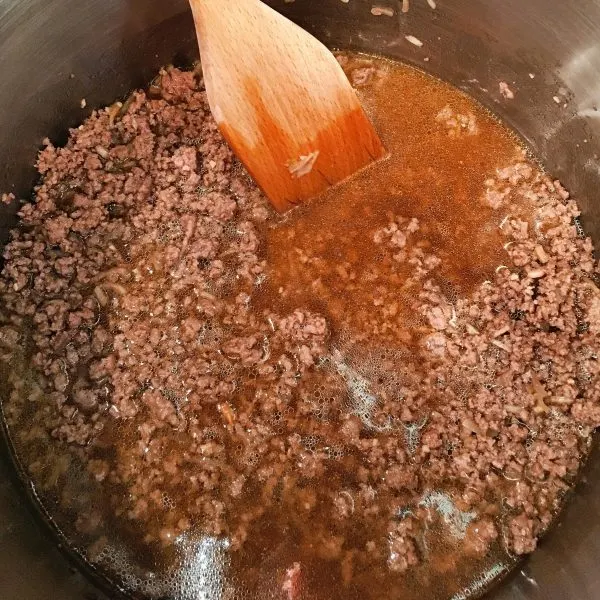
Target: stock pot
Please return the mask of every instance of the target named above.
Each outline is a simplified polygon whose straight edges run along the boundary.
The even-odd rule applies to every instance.
[[[348,48],[400,58],[465,90],[506,121],[522,136],[552,175],[560,178],[581,204],[584,226],[596,243],[600,243],[600,40],[600,0],[435,0],[410,0],[407,13],[396,0],[273,0],[268,2],[333,48]],[[34,160],[44,136],[59,144],[66,141],[67,129],[81,122],[94,107],[103,106],[148,83],[159,67],[170,62],[183,67],[198,59],[192,20],[185,0],[0,0],[0,192],[13,192],[19,198],[29,198],[35,181]],[[13,458],[7,438],[0,449],[0,599],[39,600],[51,597],[67,600],[116,598],[120,595],[79,560],[35,499],[35,493]],[[596,600],[600,595],[600,452],[594,450],[565,512],[534,554],[486,596],[495,600]],[[15,221],[16,206],[0,205],[0,245],[4,243]],[[514,92],[514,99],[506,100],[498,87],[503,80]],[[412,35],[424,43],[420,48],[405,38]]]

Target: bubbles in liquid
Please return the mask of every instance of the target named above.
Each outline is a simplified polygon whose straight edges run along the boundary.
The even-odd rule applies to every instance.
[[[426,508],[435,510],[442,518],[444,522],[448,527],[450,533],[455,537],[461,539],[465,537],[468,525],[478,516],[475,512],[467,512],[459,510],[454,503],[450,496],[442,492],[434,491],[424,496],[419,505]]]
[[[148,572],[141,573],[139,568],[125,550],[107,544],[98,554],[97,561],[98,565],[107,566],[116,575],[121,585],[133,592],[140,592],[151,598],[169,597],[175,600],[222,600],[226,572],[229,566],[228,540],[211,537],[203,537],[199,540],[192,541],[186,536],[182,536],[175,542],[181,558],[178,564],[163,574]]]
[[[408,452],[412,455],[415,453],[420,442],[421,437],[421,433],[426,424],[428,419],[424,417],[424,419],[417,423],[408,423],[410,424],[402,423],[405,431],[405,441]]]
[[[345,448],[341,445],[333,445],[325,448],[325,451],[328,458],[332,460],[338,460],[342,458],[345,454]]]
[[[198,334],[198,340],[202,343],[208,344],[212,344],[218,342],[222,340],[225,334],[224,330],[220,326],[210,322],[211,321],[206,321],[202,326]]]
[[[180,221],[171,221],[159,224],[158,229],[158,241],[163,244],[168,244],[180,240],[183,236],[183,229]]]
[[[257,452],[252,452],[245,455],[245,463],[251,466],[257,465],[260,459],[260,454]]]
[[[499,563],[494,565],[473,579],[472,583],[462,591],[452,596],[451,600],[468,600],[478,595],[497,579],[497,578],[508,570],[510,566],[503,563]]]
[[[307,436],[302,436],[301,442],[305,449],[310,452],[316,452],[317,448],[321,441],[320,436],[309,435]]]
[[[161,496],[161,499],[163,507],[167,510],[171,510],[175,508],[175,503],[174,501],[167,493],[163,492]]]
[[[204,429],[204,437],[208,440],[213,440],[218,438],[218,433],[216,428],[214,427],[208,427]]]
[[[271,418],[270,419],[272,423],[273,424],[277,425],[282,422],[283,416],[283,415],[281,411],[277,410],[271,414]]]

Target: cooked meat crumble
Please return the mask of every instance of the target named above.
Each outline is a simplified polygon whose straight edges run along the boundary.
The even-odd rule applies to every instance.
[[[260,599],[272,588],[284,599],[418,597],[402,582],[419,581],[451,597],[463,575],[530,552],[556,516],[589,448],[592,432],[600,423],[599,373],[600,295],[591,241],[580,233],[578,207],[559,183],[546,176],[495,120],[463,95],[408,69],[375,59],[345,55],[340,60],[382,125],[385,85],[432,89],[422,108],[423,124],[439,147],[423,149],[455,161],[416,171],[405,157],[381,169],[405,169],[400,178],[373,187],[371,203],[361,196],[378,174],[362,173],[352,193],[343,188],[289,216],[279,217],[233,157],[210,115],[200,73],[165,68],[147,92],[137,91],[125,102],[94,112],[61,149],[46,139],[37,164],[41,177],[33,203],[22,205],[20,222],[4,252],[5,264],[0,281],[0,371],[5,381],[3,407],[17,449],[42,499],[57,513],[60,524],[89,557],[130,588],[158,598],[173,582],[150,586],[142,571],[166,572],[192,555],[189,543],[212,544],[213,552],[227,555],[231,581],[218,581],[225,594],[241,589]],[[128,547],[136,577],[115,568],[116,547]],[[402,127],[401,143],[426,146],[418,135]],[[470,181],[456,164],[456,148],[464,149]],[[418,193],[431,195],[428,207]]]

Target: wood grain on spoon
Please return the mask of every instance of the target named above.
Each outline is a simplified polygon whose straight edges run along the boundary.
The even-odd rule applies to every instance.
[[[385,154],[383,146],[337,60],[318,40],[258,0],[190,0],[196,26],[207,93],[212,112],[224,137],[276,208],[282,211],[317,195]]]

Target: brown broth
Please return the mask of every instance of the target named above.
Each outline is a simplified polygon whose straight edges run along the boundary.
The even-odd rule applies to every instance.
[[[381,331],[386,305],[374,306],[374,288],[394,289],[397,296],[396,328],[406,343],[407,329],[411,340],[419,335],[407,320],[409,308],[403,300],[412,296],[403,271],[372,242],[375,231],[387,225],[394,215],[419,219],[421,237],[419,244],[425,249],[433,249],[442,262],[437,283],[459,295],[466,295],[491,275],[504,256],[498,225],[501,215],[479,201],[484,192],[484,181],[495,173],[496,168],[508,164],[521,149],[512,133],[487,111],[463,93],[408,66],[379,59],[374,83],[357,90],[389,153],[387,158],[369,167],[308,205],[289,213],[282,222],[276,222],[268,231],[267,256],[268,271],[262,302],[266,305],[276,303],[283,308],[306,306],[326,314],[336,329],[362,330],[367,322],[370,328]],[[475,115],[480,134],[451,136],[435,118],[446,105],[457,113]],[[364,64],[364,59],[354,56],[346,67],[349,71]],[[385,332],[389,342],[394,341],[391,332]]]
[[[390,155],[313,201],[270,223],[266,247],[267,277],[252,301],[257,310],[269,307],[281,313],[302,305],[327,316],[335,341],[362,360],[363,342],[402,353],[408,368],[419,370],[420,338],[431,329],[411,312],[411,298],[420,289],[407,279],[406,265],[400,266],[373,241],[373,235],[395,217],[419,219],[418,246],[442,259],[436,281],[449,297],[466,297],[486,279],[492,279],[496,267],[507,259],[498,225],[504,214],[482,204],[486,179],[524,153],[514,134],[485,109],[462,92],[406,65],[377,58],[344,53],[346,72],[374,63],[377,71],[372,83],[357,90]],[[383,522],[377,533],[358,522],[343,531],[326,512],[311,514],[311,523],[290,516],[301,508],[288,504],[269,511],[249,542],[248,551],[234,558],[237,573],[251,574],[249,556],[261,557],[255,564],[258,579],[246,583],[257,597],[266,597],[274,584],[259,577],[268,569],[278,572],[298,560],[309,575],[303,584],[311,591],[301,598],[352,600],[447,598],[472,586],[475,593],[485,587],[478,578],[489,584],[497,574],[492,570],[496,560],[510,561],[498,547],[481,560],[466,559],[444,535],[442,527],[434,525],[436,544],[428,549],[429,560],[401,576],[391,573],[385,564],[369,564],[351,552],[344,555],[344,561],[353,563],[354,573],[350,585],[342,582],[339,559],[326,561],[319,548],[336,535],[345,535],[348,547],[361,548],[370,539],[386,534]],[[479,135],[450,137],[447,128],[435,118],[446,105],[458,113],[475,116]],[[355,481],[348,473],[355,473],[361,461],[351,455],[346,457],[344,469],[327,471],[328,484],[333,489]],[[389,293],[398,301],[390,328]],[[331,425],[329,439],[337,438],[335,420]],[[377,290],[382,290],[383,303],[375,304]]]

